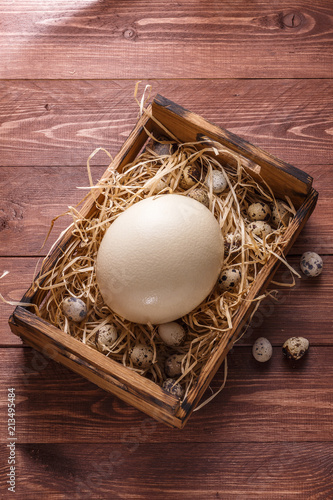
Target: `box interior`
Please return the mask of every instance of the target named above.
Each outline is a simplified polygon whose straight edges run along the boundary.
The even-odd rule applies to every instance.
[[[253,309],[246,304],[241,304],[235,321],[235,326],[226,339],[222,339],[218,348],[202,371],[197,382],[181,405],[178,399],[162,390],[158,385],[99,353],[65,334],[53,326],[49,327],[39,318],[27,309],[21,308],[15,311],[11,321],[12,330],[40,351],[44,341],[58,346],[60,362],[86,377],[151,415],[171,426],[182,427],[203,395],[208,385],[248,319]],[[259,173],[272,188],[278,198],[283,193],[288,193],[292,202],[299,210],[287,233],[286,252],[291,245],[314,206],[317,194],[311,188],[312,179],[306,174],[274,158],[226,131],[218,128],[158,95],[152,105],[147,108],[147,115],[142,116],[111,165],[104,174],[103,178],[107,177],[111,168],[120,170],[128,163],[134,160],[141,150],[148,138],[147,131],[160,135],[167,135],[164,127],[168,128],[183,142],[201,141],[199,147],[214,144],[217,150],[222,146],[243,155],[247,169],[256,180],[260,181]],[[269,282],[280,262],[271,258],[252,287],[249,298],[254,298]],[[51,268],[71,238],[70,230],[66,232],[44,264],[45,271]],[[30,288],[21,300],[40,305],[47,293]],[[99,378],[96,374],[97,366],[102,367],[111,379],[108,386],[101,384]],[[82,208],[83,214],[88,217],[96,210],[94,201],[91,197]],[[223,152],[219,152],[218,156],[222,162],[227,160],[229,166],[234,167]],[[41,336],[48,332],[47,339],[39,341],[36,332],[37,325]],[[35,329],[35,340],[26,333],[30,327]],[[148,408],[134,399],[142,395]],[[79,368],[83,358],[86,370]],[[35,316],[35,320],[31,321],[31,315]],[[130,373],[123,373],[123,369]]]

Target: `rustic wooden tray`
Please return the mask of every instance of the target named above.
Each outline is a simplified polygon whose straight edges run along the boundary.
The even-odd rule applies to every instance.
[[[180,428],[184,426],[237,337],[249,319],[255,304],[249,300],[241,305],[234,322],[234,327],[227,337],[220,342],[219,346],[204,367],[195,384],[183,402],[154,383],[82,343],[35,315],[29,307],[17,306],[8,322],[12,332],[20,337],[29,345],[86,378],[94,383],[156,419],[174,427]],[[302,171],[272,156],[235,135],[208,122],[202,118],[161,96],[157,96],[148,108],[148,114],[142,116],[103,177],[108,177],[110,168],[120,170],[137,156],[147,139],[146,130],[163,133],[152,117],[154,117],[183,142],[204,141],[215,141],[243,156],[246,168],[253,177],[258,179],[258,173],[267,182],[278,198],[288,195],[297,209],[296,215],[293,219],[286,233],[286,242],[282,251],[286,255],[316,205],[318,194],[312,187],[312,178]],[[252,299],[261,294],[270,282],[280,263],[278,258],[271,256],[252,286],[248,298]],[[42,273],[52,268],[71,238],[71,233],[69,229],[63,236],[52,253],[43,264]],[[34,292],[32,286],[22,298],[22,302],[40,305],[47,293],[40,291]],[[89,217],[95,209],[95,200],[90,196],[82,209],[83,215]]]

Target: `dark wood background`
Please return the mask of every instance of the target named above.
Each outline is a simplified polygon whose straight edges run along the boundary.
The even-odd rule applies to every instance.
[[[208,405],[193,415],[184,431],[172,430],[156,422],[25,345],[9,331],[7,320],[14,307],[1,304],[0,498],[174,500],[247,499],[332,499],[333,411],[333,323],[332,292],[333,284],[332,39],[333,6],[331,0],[265,1],[229,0],[223,1],[66,0],[0,0],[0,168],[1,182],[0,221],[0,272],[10,271],[0,282],[0,291],[7,300],[19,300],[31,281],[37,264],[68,220],[58,220],[49,244],[40,250],[52,218],[80,200],[83,193],[76,188],[88,185],[86,159],[98,145],[115,154],[135,123],[139,109],[133,98],[135,82],[142,79],[141,90],[148,81],[157,92],[311,174],[320,196],[316,210],[291,251],[288,260],[298,270],[300,255],[308,249],[320,253],[324,261],[324,273],[317,279],[299,279],[294,289],[283,289],[276,304],[269,298],[255,317],[250,331],[228,356],[229,372],[225,390]],[[16,494],[7,491],[8,467],[7,387],[16,389]],[[296,368],[289,365],[282,357],[281,345],[290,335],[307,336],[311,345],[308,355]],[[251,354],[251,345],[258,336],[268,337],[275,348],[272,360],[263,366],[255,362]],[[102,174],[109,160],[101,153],[92,160],[95,180]],[[222,383],[223,370],[219,371],[211,387],[216,391]],[[283,268],[276,279],[287,280]]]

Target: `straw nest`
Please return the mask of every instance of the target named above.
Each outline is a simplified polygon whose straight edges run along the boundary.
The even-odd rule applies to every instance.
[[[216,143],[196,143],[180,144],[170,132],[169,137],[150,137],[144,149],[133,162],[125,166],[120,173],[109,168],[109,177],[102,180],[90,190],[96,201],[95,213],[88,219],[83,217],[79,210],[70,206],[68,213],[72,216],[72,240],[52,270],[39,276],[35,283],[36,288],[47,292],[46,297],[40,307],[40,316],[93,349],[97,349],[97,333],[103,325],[112,324],[117,329],[118,339],[103,354],[161,385],[168,378],[164,369],[165,360],[172,354],[182,354],[182,373],[177,379],[186,395],[213,351],[233,327],[234,318],[258,274],[272,254],[276,255],[283,242],[287,224],[282,220],[272,230],[270,234],[261,238],[253,233],[247,209],[253,202],[263,202],[272,208],[278,206],[271,189],[264,182],[258,183],[248,174],[243,164],[244,158]],[[95,265],[98,248],[107,229],[124,210],[143,199],[158,194],[177,193],[186,196],[195,196],[199,187],[204,190],[208,206],[218,221],[225,241],[225,258],[223,270],[234,269],[241,271],[241,279],[235,288],[223,291],[218,282],[207,298],[191,313],[179,319],[187,333],[185,342],[180,347],[169,347],[163,343],[158,334],[156,325],[143,325],[131,323],[115,314],[104,304],[96,282]],[[62,309],[63,300],[69,296],[80,298],[86,303],[88,312],[85,320],[80,323],[69,321]],[[134,366],[129,355],[135,345],[144,343],[153,349],[153,363],[145,369]],[[214,194],[212,183],[206,181],[212,169],[222,171],[229,186],[220,194]],[[199,167],[200,175],[190,187],[184,185],[184,169],[190,165]],[[296,212],[290,201],[286,199],[282,203],[291,218]]]

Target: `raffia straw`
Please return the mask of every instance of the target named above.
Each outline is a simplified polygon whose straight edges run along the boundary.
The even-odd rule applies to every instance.
[[[36,304],[22,301],[14,301],[5,299],[1,293],[0,294],[0,300],[4,303],[8,305],[10,305],[14,307],[20,306],[25,307],[32,307],[37,315],[40,316],[39,308],[38,308]],[[9,274],[9,271],[4,271],[0,277],[0,280],[4,278]]]
[[[200,142],[181,144],[173,134],[164,128],[167,137],[159,138],[149,133],[150,140],[143,152],[132,162],[126,165],[121,173],[108,168],[109,178],[103,178],[94,186],[89,162],[97,152],[102,151],[112,158],[106,150],[98,147],[89,157],[87,163],[90,193],[98,190],[99,196],[94,196],[96,210],[89,220],[82,216],[78,207],[69,207],[67,214],[71,219],[72,239],[53,269],[41,274],[34,284],[35,288],[45,291],[45,297],[40,308],[40,316],[91,348],[96,349],[96,335],[101,326],[111,322],[117,327],[118,339],[105,354],[114,360],[161,385],[165,379],[164,363],[170,354],[183,354],[182,372],[177,381],[182,385],[187,395],[208,359],[234,326],[234,319],[242,303],[246,300],[252,285],[266,262],[273,256],[281,260],[293,274],[297,274],[280,254],[287,227],[282,224],[263,240],[253,236],[248,229],[247,207],[254,201],[264,201],[272,204],[276,203],[273,192],[263,182],[259,184],[243,169],[241,156],[214,142],[211,146]],[[157,327],[152,325],[139,325],[130,322],[110,311],[103,301],[96,282],[95,261],[99,246],[106,231],[115,219],[125,210],[142,199],[158,194],[173,193],[188,195],[197,187],[207,188],[204,183],[206,173],[213,169],[220,169],[225,173],[229,188],[220,195],[215,195],[209,185],[208,190],[210,209],[218,221],[223,235],[228,243],[226,247],[224,269],[236,268],[241,270],[241,283],[236,291],[221,293],[217,285],[199,306],[181,319],[187,331],[187,339],[182,346],[171,348],[163,344],[157,333]],[[69,322],[62,312],[62,301],[68,296],[82,297],[87,305],[88,313],[86,321],[78,324]],[[154,349],[154,364],[149,368],[143,370],[132,365],[129,352],[138,343],[146,343]],[[194,162],[201,165],[203,176],[194,186],[186,190],[179,187],[184,168]],[[157,155],[151,138],[170,147],[169,154]],[[222,151],[237,165],[233,168],[227,163],[221,164],[217,155]],[[143,95],[139,104],[141,114],[146,112],[146,99]],[[293,214],[292,202],[287,198],[285,204]],[[266,295],[256,298],[257,307]]]
[[[200,404],[193,410],[194,412],[199,410],[209,403],[210,402],[224,389],[227,379],[228,368],[227,361],[227,355],[224,360],[224,377],[223,382],[220,388],[214,393]]]

